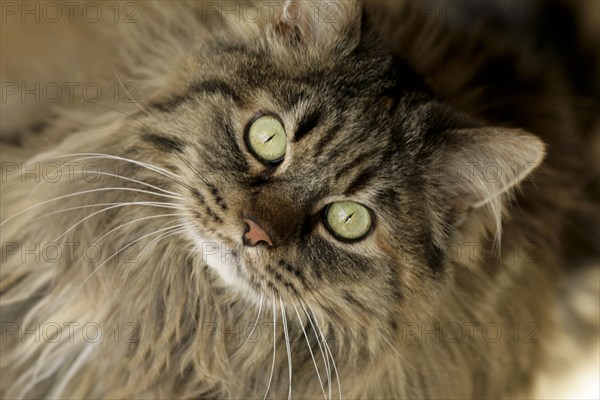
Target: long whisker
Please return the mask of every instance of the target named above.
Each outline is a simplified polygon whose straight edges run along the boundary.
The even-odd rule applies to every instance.
[[[277,317],[276,308],[275,295],[273,291],[273,311],[272,309],[273,315],[273,356],[271,370],[267,388],[263,400],[267,398],[272,382],[273,377],[276,358],[276,335]]]
[[[181,186],[193,191],[194,190],[191,186],[184,182],[175,174],[170,171],[164,169],[150,164],[138,161],[116,156],[97,154],[99,155],[93,155],[76,159],[75,161],[80,161],[90,159],[116,159],[132,163],[136,165],[141,166],[151,171],[159,174],[173,182]]]
[[[141,259],[144,254],[147,250],[151,249],[151,246],[168,237],[184,232],[188,229],[187,225],[180,228],[173,228],[165,232],[160,235],[147,244],[142,249],[138,254],[137,259]],[[134,265],[132,263],[127,270],[123,280],[123,285],[125,288],[127,283],[128,277],[132,270]],[[163,224],[161,227],[165,225]]]
[[[134,182],[170,195],[177,198],[183,199],[183,197],[179,194],[159,187],[136,179],[131,178],[116,174],[100,171],[96,171],[95,174],[100,175],[109,176],[124,180],[130,182]],[[43,180],[38,183],[28,196],[25,203],[28,203],[31,198],[39,189],[44,183],[50,183],[50,181]]]
[[[178,228],[183,227],[189,224],[180,224],[178,225],[172,226],[155,231],[145,235],[133,241],[128,243],[127,245],[116,252],[111,256],[104,261],[90,273],[90,274],[79,287],[75,294],[76,295],[96,272],[103,266],[119,254],[136,243],[145,238],[174,228]]]
[[[133,203],[119,204],[104,208],[89,215],[79,221],[70,227],[64,232],[53,240],[50,242],[57,242],[61,238],[68,234],[68,233],[87,220],[103,212],[109,211],[109,210],[122,207],[128,205],[136,205],[134,201]],[[169,208],[181,210],[181,208],[177,206],[170,203],[163,203],[168,206],[162,208]],[[143,204],[146,205],[152,205],[150,204]],[[157,204],[162,204],[160,203],[154,203]]]
[[[43,158],[33,159],[32,162],[37,162],[46,161],[65,158],[80,157],[74,161],[79,161],[87,159],[107,159],[128,162],[139,166],[160,174],[164,176],[175,178],[180,178],[172,172],[160,167],[141,161],[119,156],[103,153],[69,153],[71,154],[66,154]]]
[[[140,180],[135,179],[116,174],[100,171],[99,171],[95,173],[99,175],[110,176],[127,181],[137,183],[143,185],[170,195],[174,196],[175,197],[182,198],[184,197],[175,192],[167,190]]]
[[[138,218],[128,222],[120,225],[114,228],[107,232],[94,242],[93,245],[95,245],[99,243],[99,242],[110,234],[119,229],[131,224],[142,221],[152,219],[174,216],[192,216],[193,214],[176,213],[174,214],[164,214],[149,216],[141,218]]]
[[[89,159],[107,159],[128,162],[137,165],[153,172],[155,172],[167,178],[173,182],[186,188],[189,190],[194,190],[191,186],[182,181],[176,174],[163,168],[137,160],[135,160],[124,157],[103,153],[72,153],[70,154],[66,154],[49,157],[34,159],[31,162],[38,162],[73,157],[82,157],[75,160],[78,161]]]
[[[324,398],[327,399],[327,395],[325,391],[324,385],[320,375],[319,371],[311,346],[310,342],[303,323],[297,308],[295,304],[293,304],[299,322],[301,325],[304,336],[313,362],[318,379],[323,392]]]
[[[180,228],[175,228],[175,229],[164,233],[150,242],[143,248],[142,249],[138,255],[138,258],[141,258],[145,253],[151,249],[151,246],[166,238],[185,231],[185,230],[189,228],[190,224],[184,224],[186,225]]]
[[[315,322],[324,340],[323,340],[327,350],[328,350],[328,359],[330,355],[331,357],[332,363],[334,367],[338,383],[338,389],[340,390],[339,394],[341,399],[342,394],[341,393],[341,387],[340,380],[334,358],[330,348],[326,341],[322,332],[319,326],[315,315]],[[318,292],[313,291],[309,285],[307,285],[307,288],[315,300],[323,307],[317,295],[324,301],[327,303],[330,302],[326,299]],[[310,309],[314,316],[314,310]],[[308,304],[305,305],[310,308]]]
[[[156,239],[147,244],[136,257],[138,261],[141,259],[144,252],[150,245],[158,243],[161,240],[171,236],[185,232],[188,228],[187,226],[182,228],[174,228],[162,234]],[[133,268],[133,262],[127,270],[127,271],[123,280],[123,287],[126,287],[128,277]],[[124,310],[122,307],[119,316],[119,321],[121,320]]]
[[[300,303],[300,304],[303,309],[312,328],[324,362],[327,376],[329,397],[331,400],[331,390],[332,392],[331,383],[331,369],[329,361],[329,354],[325,350],[321,343],[321,340],[311,316],[308,312],[304,304]]]
[[[320,334],[323,340],[323,343],[326,350],[328,352],[332,362],[333,367],[335,372],[338,385],[339,394],[340,400],[342,397],[341,384],[338,371],[337,368],[333,355],[324,335],[318,323],[318,321],[314,312],[310,307],[308,304],[307,306],[309,310],[312,314],[315,319],[315,323]]]
[[[20,215],[26,212],[52,202],[81,195],[86,194],[98,192],[109,191],[114,191],[118,190],[135,192],[154,195],[162,197],[167,197],[176,199],[180,199],[177,197],[171,196],[150,191],[123,187],[111,187],[109,188],[100,188],[83,191],[60,196],[38,203],[18,212],[0,223],[0,227],[1,226]]]
[[[175,153],[178,158],[189,168],[190,168],[196,177],[200,179],[203,183],[210,185],[210,183],[207,178],[203,176],[201,172],[187,160],[179,154]]]
[[[97,158],[98,159],[108,159],[127,162],[140,166],[157,173],[175,178],[179,178],[176,174],[163,168],[141,161],[104,153],[73,153],[64,155],[52,157],[55,159],[58,158],[79,157],[74,161],[78,161]]]
[[[135,99],[132,96],[123,83],[116,71],[112,62],[108,56],[107,57],[109,63],[114,74],[120,85],[124,90],[125,92],[132,101],[140,110],[149,116],[153,115],[147,110]]]
[[[241,347],[225,360],[226,361],[230,360],[232,358],[241,351],[248,341],[254,332],[258,324],[262,310],[263,305],[264,301],[264,293],[261,293],[260,304],[257,317],[256,318],[255,322],[251,331],[245,340]]]
[[[132,119],[133,120],[146,128],[150,129],[150,127],[138,119],[133,115],[113,107],[107,106],[106,104],[96,103],[89,103],[96,106],[102,108],[116,112],[125,116]]]
[[[154,165],[140,161],[102,153],[74,153],[72,154],[67,154],[48,157],[40,157],[34,158],[28,161],[30,163],[35,163],[71,157],[76,156],[85,155],[86,157],[74,160],[75,161],[81,161],[81,160],[97,158],[101,159],[111,157],[111,159],[116,159],[136,164],[154,172],[166,173],[167,174],[172,173],[169,171]],[[153,186],[144,182],[140,181],[138,183],[144,184],[167,193],[175,195],[179,194],[167,190]],[[43,183],[47,183],[47,181],[38,182],[38,186],[33,191],[34,194]],[[5,191],[9,191],[19,186],[19,184],[14,185],[6,188]],[[93,171],[98,174],[110,174],[102,171]],[[114,176],[120,177],[126,180],[128,178],[118,174]],[[137,131],[127,131],[122,129],[119,131],[137,133]],[[28,181],[26,180],[20,183],[23,184],[28,183]],[[177,182],[175,183],[182,184],[181,182]],[[106,131],[114,131],[114,129]],[[172,179],[170,175],[168,179]]]
[[[117,79],[131,100],[145,113],[149,116],[153,116],[150,112],[141,106],[131,95],[128,90],[127,90],[118,76],[113,66],[111,65],[114,74]],[[205,183],[209,183],[208,182],[205,177],[187,160],[178,154],[176,154],[178,158],[192,170],[199,179]],[[140,121],[137,121],[145,126],[147,126]]]
[[[141,205],[152,206],[170,209],[180,209],[180,207],[172,206],[161,206],[164,204],[168,204],[170,203],[152,202],[118,202],[114,203],[101,203],[91,204],[67,208],[47,213],[38,217],[31,219],[32,222],[44,219],[49,217],[53,215],[64,213],[75,210],[88,208],[101,207],[116,205],[120,205],[124,206],[129,205]],[[188,215],[193,215],[192,213]]]
[[[298,299],[306,305],[305,307],[300,303],[312,324],[312,318],[308,314],[306,307],[308,307],[313,315],[315,322],[320,333],[323,338],[324,345],[326,345],[328,350],[327,355],[327,360],[331,354],[332,363],[334,364],[336,375],[338,374],[337,369],[330,347],[326,341],[325,337],[318,324],[314,311],[303,298]],[[322,294],[317,291],[312,290],[314,289],[309,285],[307,283],[306,287],[314,299],[320,306],[324,308],[323,304],[319,301],[319,297],[326,303],[330,303]],[[338,375],[337,377],[338,381],[338,390],[341,387]],[[341,395],[341,389],[340,391],[340,397]],[[328,375],[330,372],[328,370]],[[313,327],[314,330],[314,324]]]
[[[290,344],[285,308],[281,296],[279,296],[281,310],[282,314],[282,318],[284,333],[285,340],[288,359],[289,379],[289,385],[288,400],[291,400],[292,396],[292,362]]]

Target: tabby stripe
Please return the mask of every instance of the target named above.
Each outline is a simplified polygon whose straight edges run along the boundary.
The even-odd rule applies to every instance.
[[[279,266],[285,269],[289,272],[294,275],[303,283],[305,282],[305,278],[302,272],[298,269],[294,267],[290,264],[284,261],[285,260],[280,260],[279,262]]]
[[[215,201],[223,210],[227,210],[228,207],[216,186],[212,185],[214,184],[207,183],[208,186],[213,197]]]
[[[305,114],[299,124],[293,139],[294,142],[298,142],[309,135],[319,124],[322,118],[322,114],[318,111],[309,114]]]
[[[215,112],[213,120],[216,131],[222,133],[227,139],[214,144],[210,148],[204,149],[211,152],[215,157],[219,157],[225,150],[227,154],[235,154],[242,155],[244,153],[240,147],[238,140],[236,139],[238,134],[230,115],[222,115],[216,112]],[[247,171],[249,167],[248,162],[246,157],[240,156],[228,160],[229,168],[235,169],[237,171]]]
[[[225,82],[217,80],[211,80],[194,83],[184,94],[177,95],[165,101],[151,104],[152,107],[162,112],[172,112],[182,104],[193,99],[195,95],[199,94],[210,95],[220,94],[221,95],[232,99],[237,103],[241,103],[241,98],[231,86]]]
[[[288,94],[288,102],[289,108],[293,108],[298,106],[306,97],[306,95],[304,91],[301,91],[297,92],[292,92]]]
[[[142,138],[147,141],[153,144],[157,147],[163,150],[171,152],[175,152],[182,153],[185,146],[183,142],[178,139],[172,137],[168,137],[163,135],[159,135],[154,133],[147,132],[142,134]]]
[[[344,290],[343,293],[344,298],[349,305],[355,308],[359,308],[360,309],[364,312],[373,312],[361,302],[354,297],[348,290]]]
[[[316,148],[314,156],[315,158],[319,158],[322,154],[327,144],[331,143],[334,139],[336,135],[342,128],[342,122],[336,122],[332,127],[328,129],[315,146]]]
[[[171,112],[173,111],[184,102],[189,100],[189,95],[177,95],[163,102],[157,103],[151,103],[151,107],[165,113]]]
[[[192,195],[198,199],[203,206],[205,202],[205,197],[203,196],[197,188],[192,188],[191,191]]]
[[[373,166],[368,168],[362,172],[355,178],[352,181],[348,186],[344,193],[348,196],[348,195],[352,195],[364,189],[368,186],[370,180],[374,178],[379,170],[380,170],[380,166]]]
[[[374,151],[370,151],[366,152],[360,154],[351,161],[346,164],[337,171],[335,175],[335,180],[338,181],[348,173],[353,167],[362,166],[367,160],[375,158],[379,154],[379,150]]]
[[[439,277],[445,270],[444,266],[445,254],[443,250],[438,246],[433,243],[429,247],[429,251],[427,251],[426,258],[427,262],[429,266],[432,271],[434,277]]]
[[[338,157],[345,156],[352,147],[352,143],[348,144],[348,143],[343,141],[335,144],[326,155],[326,160],[333,164],[337,162]]]
[[[223,81],[215,80],[210,80],[197,83],[192,86],[191,90],[197,93],[207,94],[211,95],[216,94],[220,94],[224,96],[229,97],[237,103],[241,103],[241,99],[237,92],[227,83]]]

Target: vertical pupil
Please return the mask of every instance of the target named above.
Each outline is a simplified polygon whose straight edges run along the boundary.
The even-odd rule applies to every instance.
[[[363,237],[368,233],[372,223],[370,214],[367,208],[358,203],[348,201],[334,202],[329,206],[327,214],[327,221],[329,224],[329,228],[334,234],[338,235],[342,238],[350,240],[357,240]]]
[[[268,163],[272,163],[281,161],[285,155],[287,140],[284,128],[282,124],[276,117],[269,115],[264,115],[256,119],[249,128],[246,138],[246,143],[253,154],[261,161]]]

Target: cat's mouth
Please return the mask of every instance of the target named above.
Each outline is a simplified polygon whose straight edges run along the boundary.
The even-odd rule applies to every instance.
[[[290,271],[291,267],[271,249],[272,240],[265,230],[248,222],[240,241],[236,241],[221,234],[201,232],[198,228],[192,231],[193,239],[197,248],[201,253],[203,262],[219,275],[227,285],[244,290],[250,290],[260,295],[264,294],[285,295],[296,297],[299,295],[296,288],[299,282],[298,274]]]

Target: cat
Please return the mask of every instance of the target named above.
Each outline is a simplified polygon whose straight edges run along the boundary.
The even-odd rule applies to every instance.
[[[569,77],[558,62],[551,63],[482,29],[457,29],[414,3],[308,2],[293,0],[282,2],[219,2],[135,3],[95,4],[106,18],[94,24],[86,13],[44,24],[64,35],[63,50],[39,67],[61,75],[59,86],[100,88],[101,98],[79,89],[55,103],[11,97],[3,108],[2,261],[0,272],[0,318],[2,325],[0,392],[6,398],[503,398],[529,395],[537,373],[552,362],[553,344],[562,333],[557,294],[564,271],[574,267],[562,246],[573,214],[594,219],[597,204],[589,201],[589,183],[598,176],[591,168],[600,125],[589,111],[573,106]],[[18,62],[8,56],[19,52],[19,40],[4,45],[4,71],[29,87]],[[18,19],[6,24],[22,43],[34,36],[33,28]],[[2,85],[5,95],[24,91],[17,85]],[[56,40],[33,56],[56,52]],[[126,4],[135,24],[123,22]],[[6,9],[7,18],[21,10]]]

